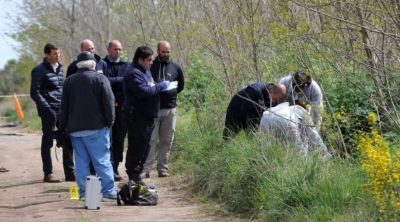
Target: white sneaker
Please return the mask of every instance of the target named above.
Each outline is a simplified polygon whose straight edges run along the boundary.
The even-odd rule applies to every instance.
[[[104,197],[103,195],[102,202],[115,202],[117,199],[117,193],[116,195]]]

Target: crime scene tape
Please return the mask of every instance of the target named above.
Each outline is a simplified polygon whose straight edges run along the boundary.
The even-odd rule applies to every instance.
[[[13,95],[0,95],[0,98],[12,98],[15,96]],[[30,96],[30,94],[16,94],[17,97],[21,97]]]

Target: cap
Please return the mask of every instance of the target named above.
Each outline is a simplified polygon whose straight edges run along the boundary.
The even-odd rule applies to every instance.
[[[91,52],[83,51],[85,52],[82,52],[78,55],[77,60],[77,62],[80,62],[90,60],[96,61],[96,60],[93,54],[89,53]]]

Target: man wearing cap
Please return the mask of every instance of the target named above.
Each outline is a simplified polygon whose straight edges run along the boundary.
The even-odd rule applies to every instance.
[[[105,64],[105,63],[102,59],[101,61],[101,57],[95,53],[95,49],[94,44],[91,40],[87,39],[86,39],[82,41],[80,45],[80,51],[83,52],[85,52],[83,51],[89,52],[93,55],[96,60],[96,70],[100,73],[102,73],[102,68]],[[78,71],[78,67],[76,66],[77,62],[78,61],[73,61],[68,67],[66,75],[66,77],[68,77],[74,74]]]
[[[323,101],[323,97],[321,89],[317,83],[312,79],[310,75],[305,73],[301,71],[297,71],[293,74],[291,74],[281,79],[279,83],[285,85],[287,90],[287,97],[285,101],[289,102],[289,104],[299,104],[299,103],[307,105],[309,110],[315,127],[319,130],[322,121]]]
[[[289,105],[289,102],[284,102],[264,112],[260,124],[260,132],[267,133],[274,135],[284,143],[293,143],[297,149],[305,154],[309,153],[309,151],[317,151],[328,158],[332,158],[318,132],[314,126],[313,122],[306,109],[299,105]]]
[[[64,130],[70,134],[73,148],[75,152],[76,176],[80,197],[85,197],[85,188],[86,176],[90,175],[89,163],[92,162],[97,175],[101,178],[103,201],[115,200],[117,196],[114,184],[113,170],[110,159],[110,128],[113,124],[115,116],[114,109],[114,97],[108,80],[106,76],[100,75],[95,71],[96,63],[95,57],[90,52],[83,52],[78,55],[77,62],[78,72],[72,76],[68,77],[64,83],[60,111],[58,115],[60,122],[60,129]]]
[[[53,146],[53,131],[57,125],[57,112],[59,111],[62,93],[63,73],[62,65],[59,61],[60,53],[60,49],[53,44],[47,43],[44,48],[45,57],[42,62],[31,71],[31,82],[30,95],[36,104],[39,115],[41,119],[43,136],[42,134],[41,149],[42,164],[44,175],[43,182],[55,183],[56,182],[62,182],[58,179],[53,175],[53,170],[51,154],[50,150]],[[71,149],[63,149],[63,166],[66,181],[75,181],[73,157],[73,153]]]
[[[251,84],[234,95],[230,102],[226,112],[225,127],[223,133],[223,139],[225,141],[234,136],[242,130],[253,129],[257,129],[259,125],[262,114],[265,109],[276,105],[286,97],[286,89],[284,85],[278,84],[274,85],[273,83],[268,84],[261,82],[256,82]]]

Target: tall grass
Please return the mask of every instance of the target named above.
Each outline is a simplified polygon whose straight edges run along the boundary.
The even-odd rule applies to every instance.
[[[293,146],[285,146],[274,138],[263,135],[257,133],[249,137],[242,133],[226,144],[221,146],[221,136],[222,126],[218,126],[217,122],[203,120],[201,127],[196,124],[194,118],[190,116],[179,116],[175,144],[172,153],[173,169],[191,175],[194,191],[223,205],[226,210],[233,213],[237,213],[244,218],[261,221],[376,221],[375,209],[373,205],[373,201],[366,190],[360,187],[368,180],[365,173],[356,160],[349,163],[340,159],[328,160],[322,160],[316,153],[305,156],[295,150]]]

